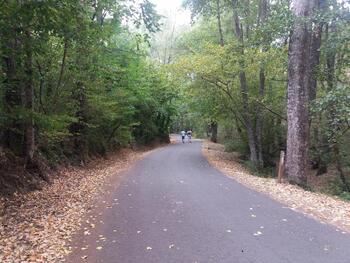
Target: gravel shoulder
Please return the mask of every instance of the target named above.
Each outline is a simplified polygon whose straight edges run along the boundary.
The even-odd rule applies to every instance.
[[[276,180],[272,178],[263,178],[251,175],[237,160],[237,157],[232,153],[225,152],[223,146],[219,144],[215,144],[205,140],[203,143],[202,151],[210,163],[212,165],[229,177],[246,186],[252,189],[265,194],[274,199],[286,205],[292,209],[306,214],[319,221],[335,226],[337,231],[346,232],[350,232],[350,202],[347,202],[338,198],[319,193],[309,192],[297,186],[284,183],[279,185]]]

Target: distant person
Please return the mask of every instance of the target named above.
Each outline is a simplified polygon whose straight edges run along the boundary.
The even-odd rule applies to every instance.
[[[185,131],[181,131],[182,143],[185,143],[185,139],[186,133]]]
[[[189,143],[191,143],[192,133],[191,129],[190,131],[189,129],[187,132],[187,135]]]

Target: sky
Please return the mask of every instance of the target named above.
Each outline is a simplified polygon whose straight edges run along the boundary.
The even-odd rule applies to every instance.
[[[171,16],[171,20],[175,20],[177,25],[181,26],[182,25],[189,25],[191,20],[191,15],[189,10],[184,10],[181,6],[183,0],[151,0],[156,6],[157,7],[157,11],[162,15],[167,17]]]

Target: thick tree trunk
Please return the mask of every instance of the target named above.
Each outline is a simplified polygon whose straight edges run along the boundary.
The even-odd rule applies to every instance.
[[[307,182],[308,158],[309,136],[309,99],[310,67],[310,57],[311,35],[310,23],[307,21],[310,15],[311,9],[311,3],[307,0],[294,0],[292,9],[295,16],[295,20],[291,37],[289,49],[288,76],[289,74],[288,85],[288,92],[287,115],[288,123],[287,142],[286,173],[290,182],[305,186]]]

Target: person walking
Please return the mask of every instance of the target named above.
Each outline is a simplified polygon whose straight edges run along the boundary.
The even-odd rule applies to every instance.
[[[192,136],[192,131],[190,130],[187,131],[188,142],[191,143],[193,142],[191,140]]]
[[[186,133],[185,131],[181,131],[182,143],[185,143],[185,139]]]

